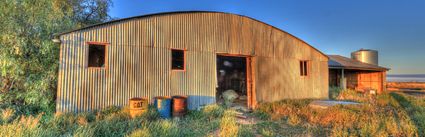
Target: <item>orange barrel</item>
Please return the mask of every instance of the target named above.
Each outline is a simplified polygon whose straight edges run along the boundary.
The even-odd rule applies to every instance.
[[[172,113],[174,117],[179,117],[184,116],[187,112],[187,97],[185,96],[173,96],[172,100],[173,102],[172,109]]]
[[[147,111],[148,107],[148,100],[145,98],[132,98],[129,100],[130,110],[130,115],[133,119],[134,118],[141,115]]]

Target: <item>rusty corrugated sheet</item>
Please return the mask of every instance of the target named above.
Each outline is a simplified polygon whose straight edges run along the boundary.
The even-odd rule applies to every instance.
[[[332,68],[342,69],[341,68],[347,69],[360,70],[379,71],[384,72],[390,70],[387,68],[383,67],[373,64],[364,63],[354,59],[338,55],[328,55],[329,59],[329,67]]]
[[[58,83],[57,111],[71,111],[75,112],[88,111],[104,108],[112,105],[123,106],[128,104],[128,99],[134,97],[146,97],[151,99],[155,96],[188,95],[188,108],[193,109],[206,104],[215,103],[216,71],[216,53],[224,53],[251,56],[256,62],[253,66],[255,81],[256,100],[260,102],[272,101],[287,98],[326,98],[328,81],[327,57],[310,46],[289,34],[268,25],[246,17],[231,14],[219,13],[205,13],[197,12],[192,13],[166,14],[137,18],[104,24],[68,33],[61,36],[62,41]],[[93,69],[87,68],[88,41],[95,42],[104,42],[109,43],[107,47],[107,66],[103,69]],[[186,71],[171,71],[171,49],[186,49]],[[311,75],[307,78],[300,78],[299,73],[299,60],[311,60]]]

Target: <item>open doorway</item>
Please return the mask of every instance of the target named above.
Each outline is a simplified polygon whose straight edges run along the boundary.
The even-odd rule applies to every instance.
[[[233,101],[233,106],[240,107],[248,108],[248,104],[249,102],[248,98],[249,94],[248,81],[249,76],[248,72],[247,57],[217,55],[217,78],[218,84],[216,98],[217,103],[223,103],[224,101],[223,97],[223,93],[228,90],[233,90],[238,96],[234,102]]]

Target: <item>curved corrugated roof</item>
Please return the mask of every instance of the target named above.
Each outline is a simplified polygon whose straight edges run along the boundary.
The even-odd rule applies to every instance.
[[[301,39],[291,34],[276,27],[258,20],[247,16],[243,15],[236,14],[223,12],[213,11],[177,11],[173,12],[166,12],[150,14],[125,18],[114,20],[108,22],[100,23],[84,27],[76,29],[69,31],[64,32],[54,35],[57,36],[58,36],[74,32],[91,28],[98,26],[104,25],[112,23],[124,21],[132,19],[149,17],[152,16],[162,15],[171,14],[191,13],[219,13],[232,15],[239,16],[251,19],[260,23],[262,23],[282,32],[288,34],[302,42],[309,46],[327,58],[328,58],[328,56],[319,50],[309,44]]]
[[[364,63],[353,59],[338,55],[328,55],[329,59],[328,64],[329,64],[329,68],[341,68],[348,69],[363,70],[382,71],[386,71],[390,69],[388,68],[387,68],[372,64]]]

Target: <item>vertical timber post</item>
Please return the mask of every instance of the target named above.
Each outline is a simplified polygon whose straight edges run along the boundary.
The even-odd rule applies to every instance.
[[[341,75],[340,84],[341,88],[345,90],[347,87],[347,81],[345,77],[345,72],[343,71],[345,71],[343,67],[341,70]]]

